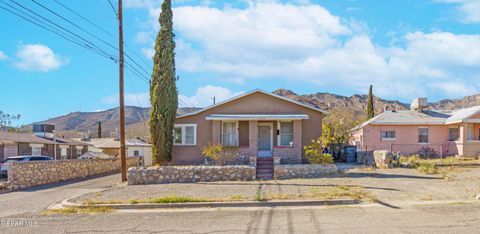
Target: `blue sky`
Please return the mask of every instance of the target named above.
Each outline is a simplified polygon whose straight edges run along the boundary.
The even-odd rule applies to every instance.
[[[374,93],[380,97],[408,102],[415,97],[424,96],[433,101],[448,98],[456,98],[478,93],[480,88],[478,68],[480,64],[480,0],[409,0],[395,1],[373,0],[339,0],[256,1],[240,0],[236,1],[174,0],[174,24],[176,39],[178,86],[182,105],[207,106],[215,95],[218,101],[256,88],[272,91],[279,88],[291,89],[300,94],[324,92],[346,95],[366,92],[369,84],[374,84]],[[23,115],[18,124],[42,120],[76,111],[95,111],[108,109],[117,106],[118,78],[118,64],[98,55],[0,9],[0,25],[2,29],[0,40],[0,111]],[[158,30],[157,18],[160,11],[161,0],[124,0],[124,25],[127,53],[149,73],[154,40]],[[92,0],[80,1],[58,0],[114,35],[118,34],[115,16],[107,0]],[[128,105],[149,106],[148,84],[127,69],[125,81]],[[115,50],[52,14],[29,0],[15,0],[20,4],[84,37],[109,53],[115,54]],[[53,0],[40,2],[115,47],[117,43],[116,39],[79,18]],[[19,7],[9,0],[2,0],[0,6],[7,7],[4,2]]]

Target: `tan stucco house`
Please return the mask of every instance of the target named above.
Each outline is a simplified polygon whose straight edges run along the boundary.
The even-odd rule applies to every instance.
[[[303,159],[303,146],[322,135],[322,118],[329,113],[314,106],[308,105],[280,96],[260,90],[255,90],[191,113],[178,116],[175,123],[174,136],[173,163],[178,164],[199,164],[204,162],[204,158],[201,153],[201,148],[209,143],[226,145],[238,150],[238,158],[248,161],[250,157],[269,158],[276,156],[281,158],[283,163],[301,163]]]

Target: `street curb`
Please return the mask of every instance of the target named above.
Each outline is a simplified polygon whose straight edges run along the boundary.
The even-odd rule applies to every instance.
[[[181,203],[172,203],[158,204],[150,203],[128,204],[99,204],[89,205],[71,202],[71,199],[67,199],[61,202],[62,207],[67,208],[83,208],[96,207],[116,209],[156,209],[179,208],[177,209],[186,208],[234,208],[257,207],[271,207],[294,206],[324,206],[347,205],[353,205],[360,204],[360,201],[351,199],[322,200],[287,200],[257,201],[233,202],[203,202]]]

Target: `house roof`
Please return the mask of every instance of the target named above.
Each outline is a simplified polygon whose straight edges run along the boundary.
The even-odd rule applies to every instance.
[[[467,119],[475,115],[476,114],[480,113],[480,106],[473,106],[473,107],[455,110],[452,114],[446,121],[447,124],[451,123],[455,123],[462,122]]]
[[[380,114],[356,127],[351,130],[356,130],[370,124],[375,125],[437,125],[450,124],[464,122],[470,122],[469,118],[476,114],[480,113],[480,106],[476,106],[468,108],[453,110],[440,110],[438,111],[428,110],[420,112],[416,111],[407,110],[391,111],[386,111]]]
[[[76,141],[83,142],[87,144],[91,145],[97,148],[120,148],[120,141],[115,138],[94,138],[90,139],[87,141],[83,141],[78,138],[73,139]],[[132,146],[147,147],[151,146],[151,145],[143,141],[135,139],[126,139],[126,146]]]
[[[206,117],[206,120],[290,120],[305,119],[309,119],[309,116],[304,114],[213,114]]]
[[[293,100],[285,97],[270,93],[260,89],[256,89],[249,92],[245,93],[242,94],[229,99],[210,106],[203,109],[186,114],[178,116],[176,117],[178,118],[182,118],[184,117],[196,115],[205,111],[209,110],[213,108],[233,101],[252,94],[256,93],[260,93],[286,101],[306,108],[323,113],[323,114],[327,115],[330,113],[317,107],[299,102]]]
[[[47,144],[53,144],[55,143],[51,140],[50,140],[33,135],[35,134],[25,133],[16,133],[4,132],[0,132],[0,143],[26,143]]]

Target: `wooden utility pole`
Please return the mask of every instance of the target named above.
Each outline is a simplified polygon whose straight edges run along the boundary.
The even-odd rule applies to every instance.
[[[119,37],[119,88],[120,120],[120,147],[121,169],[121,181],[123,182],[127,181],[126,165],[125,132],[125,122],[124,91],[124,64],[123,41],[123,31],[122,4],[122,0],[118,0],[118,15]]]

